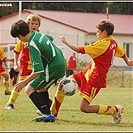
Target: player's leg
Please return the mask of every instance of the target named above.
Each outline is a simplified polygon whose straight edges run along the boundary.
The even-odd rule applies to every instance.
[[[6,104],[5,108],[10,110],[15,109],[14,106],[14,104],[19,95],[19,92],[14,89],[16,88],[13,88],[13,91],[12,89],[10,97],[7,103]]]
[[[15,109],[14,107],[14,103],[15,103],[18,97],[20,92],[16,91],[15,88],[11,91],[10,99],[9,97],[9,99],[5,107],[5,108],[10,110]],[[19,81],[20,81],[24,80],[27,76],[19,76]]]
[[[36,113],[41,116],[44,114],[39,110],[37,110]],[[49,105],[51,108],[52,102],[52,101],[49,97]]]
[[[99,105],[99,109],[97,113],[98,114],[111,115],[112,115],[113,119],[112,118],[112,123],[120,123],[120,122],[122,118],[121,114],[123,113],[123,107],[120,105]]]
[[[80,108],[82,112],[87,113],[95,113],[100,114],[109,115],[113,116],[113,121],[111,122],[115,123],[119,123],[121,120],[122,119],[121,114],[123,111],[123,107],[120,105],[90,105],[90,101],[91,102],[93,98],[91,99],[92,98],[88,99],[85,99],[88,97],[84,98],[83,98],[81,102]]]
[[[14,75],[12,83],[13,87],[17,82],[19,72],[18,74],[18,72],[14,72]]]
[[[47,100],[47,102],[46,102],[48,107],[50,108],[52,104],[52,101],[49,97],[49,95],[47,91],[43,92],[45,91],[41,92],[39,90],[37,91],[40,95],[40,96],[44,98],[44,102],[45,101]],[[44,114],[39,110],[37,110],[36,113],[41,116]],[[46,99],[50,99],[48,100]],[[46,94],[46,92],[47,92],[47,93]]]
[[[95,113],[99,114],[112,115],[115,113],[116,113],[117,110],[115,106],[100,105],[90,105],[90,103],[84,98],[83,98],[80,105],[80,109],[82,112],[89,113]]]
[[[25,89],[26,92],[29,97],[33,103],[43,114],[43,116],[36,118],[32,119],[35,121],[40,121],[38,122],[42,121],[49,122],[47,121],[51,122],[55,121],[54,115],[53,117],[50,112],[49,102],[49,98],[48,91],[47,91],[43,88],[38,90],[42,91],[38,93],[30,84],[28,84]],[[39,93],[43,93],[44,96],[41,96],[43,95]]]
[[[52,115],[51,114],[50,110],[49,97],[48,90],[51,86],[56,80],[57,79],[50,78],[49,81],[47,81],[43,80],[47,77],[46,76],[45,72],[43,73],[37,78],[32,81],[31,81],[29,85],[27,85],[25,89],[27,94],[34,104],[40,111],[43,115],[44,116],[39,117],[34,119],[34,121],[55,121],[55,117]],[[50,116],[47,119],[46,115]]]
[[[65,96],[58,88],[60,83],[59,83],[54,97],[53,100],[53,101],[50,111],[51,109],[51,114],[55,116],[56,117],[57,117],[60,107],[63,101]],[[66,67],[66,62],[62,63],[59,67],[59,69],[57,69],[51,72],[51,75],[53,75],[52,78],[56,80],[54,82],[61,79],[61,77],[62,79],[64,75],[65,77]]]
[[[51,108],[51,112],[56,118],[58,115],[59,110],[61,106],[61,104],[62,104],[65,97],[64,93],[63,92],[59,90],[60,82],[59,84],[55,94]],[[71,74],[69,77],[74,79],[74,78]]]
[[[5,95],[10,95],[11,93],[9,90],[9,77],[7,73],[6,72],[2,74],[4,78],[4,82],[3,80],[4,85]]]
[[[51,114],[53,114],[56,118],[58,115],[58,113],[61,105],[65,97],[66,96],[62,93],[64,92],[62,92],[57,88],[53,101],[51,108]],[[59,87],[59,86],[58,85],[58,87]]]
[[[4,66],[0,65],[0,76],[1,74],[4,78],[3,84],[4,82],[4,87],[5,95],[10,95],[11,93],[9,90],[9,77],[7,73],[3,67]]]

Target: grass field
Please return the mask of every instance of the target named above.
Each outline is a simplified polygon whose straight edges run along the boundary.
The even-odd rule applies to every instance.
[[[0,106],[1,110],[0,125],[0,131],[31,131],[35,132],[40,131],[45,132],[52,131],[50,132],[65,131],[69,132],[71,131],[76,132],[80,131],[87,132],[96,131],[100,132],[107,131],[133,131],[133,88],[131,87],[121,87],[123,88],[118,87],[112,88],[114,87],[107,87],[107,89],[102,89],[98,96],[93,100],[92,104],[104,104],[111,105],[120,104],[124,107],[123,118],[121,123],[119,124],[115,124],[111,123],[112,116],[92,114],[86,114],[80,111],[79,107],[81,99],[77,92],[74,96],[69,97],[69,96],[65,97],[64,103],[62,105],[58,117],[55,122],[48,123],[42,122],[33,122],[32,119],[39,116],[36,113],[36,108],[32,103],[23,90],[22,91],[15,104],[16,109],[18,110],[6,110],[4,107],[9,98],[9,96],[5,96],[3,93],[4,91],[2,87],[0,87],[0,91],[1,91],[0,95],[1,97]],[[54,86],[49,89],[51,99],[53,97],[56,90],[56,86]]]

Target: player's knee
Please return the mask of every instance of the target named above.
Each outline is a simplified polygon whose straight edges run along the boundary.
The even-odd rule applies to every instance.
[[[80,106],[80,110],[85,113],[87,113],[87,108],[84,106]]]
[[[25,91],[28,96],[35,91],[34,88],[29,85],[28,84],[25,88]]]
[[[8,82],[9,78],[8,73],[7,75],[6,73],[4,77],[6,82],[7,80]]]

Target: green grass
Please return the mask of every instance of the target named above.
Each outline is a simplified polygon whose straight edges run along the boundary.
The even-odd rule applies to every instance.
[[[2,105],[1,108],[0,127],[0,131],[44,131],[42,132],[51,131],[55,132],[58,131],[108,131],[133,131],[133,88],[131,87],[107,87],[106,89],[102,89],[95,99],[93,100],[92,104],[104,104],[111,105],[120,104],[124,107],[123,118],[121,123],[119,124],[115,124],[111,123],[112,116],[107,115],[87,114],[80,111],[79,106],[80,106],[81,98],[77,93],[73,96],[69,97],[69,96],[65,97],[64,103],[62,105],[58,117],[55,122],[48,123],[42,122],[33,122],[32,119],[39,116],[36,113],[36,108],[32,103],[28,97],[22,89],[22,91],[15,104],[16,109],[18,110],[7,110],[4,108],[10,96],[6,96],[3,94],[4,90],[0,86],[1,96],[0,94],[1,98],[2,101],[0,105]],[[51,99],[55,95],[56,87],[54,86],[49,89]]]

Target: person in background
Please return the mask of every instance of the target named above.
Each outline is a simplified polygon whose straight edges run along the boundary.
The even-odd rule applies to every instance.
[[[66,77],[68,77],[73,74],[74,74],[74,70],[75,70],[77,66],[76,63],[76,56],[74,55],[76,55],[73,51],[73,54],[68,58],[67,65]]]
[[[3,50],[2,46],[0,46],[0,76],[3,76],[4,78],[4,82],[3,80],[4,86],[4,94],[6,95],[10,95],[11,93],[9,90],[9,76],[4,68],[3,69],[2,62],[4,62],[6,68],[7,66],[6,62],[9,61],[13,62],[15,60],[13,59],[9,59],[5,56],[4,49]]]
[[[85,46],[77,46],[67,41],[64,36],[60,36],[61,41],[77,53],[86,54],[92,58],[92,63],[91,63],[82,71],[80,71],[68,77],[73,79],[77,82],[79,89],[79,94],[82,98],[80,106],[80,110],[85,113],[95,113],[99,115],[101,114],[106,115],[111,115],[112,117],[112,123],[120,123],[120,122],[122,118],[123,109],[125,109],[120,105],[103,105],[99,104],[95,105],[90,105],[90,104],[102,88],[106,88],[106,80],[107,74],[111,65],[112,65],[114,58],[114,57],[118,57],[124,60],[127,65],[129,66],[133,66],[133,60],[129,60],[125,52],[125,49],[119,45],[112,35],[114,30],[114,25],[111,21],[107,19],[102,19],[96,26],[96,35],[98,39],[98,41],[92,44]],[[56,102],[53,103],[55,106],[52,111],[52,114],[56,117],[57,117],[61,103],[62,103],[65,96],[61,95],[58,99],[62,99],[56,104]]]

